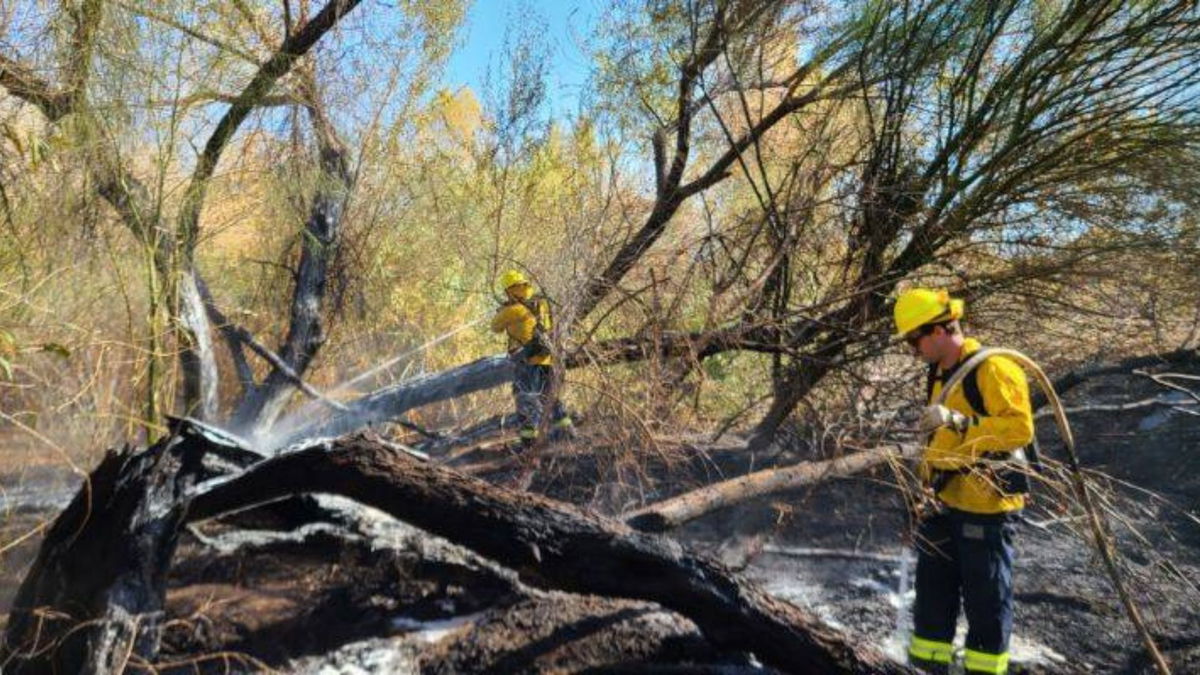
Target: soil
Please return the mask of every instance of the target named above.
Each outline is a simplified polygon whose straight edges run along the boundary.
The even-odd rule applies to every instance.
[[[184,536],[168,586],[168,620],[159,672],[437,673],[604,672],[764,672],[748,654],[720,653],[711,647],[688,620],[648,603],[531,591],[511,575],[445,542],[393,523],[385,536],[340,522],[311,522],[320,509],[303,501],[206,525]],[[709,551],[774,593],[803,605],[863,641],[901,658],[912,568],[901,542],[907,521],[887,470],[758,500],[708,515],[671,534],[693,547]],[[1071,416],[1085,465],[1157,493],[1156,497],[1112,481],[1106,494],[1123,566],[1160,647],[1176,673],[1200,672],[1200,451],[1200,420],[1191,414],[1155,407],[1123,412],[1078,412]],[[1019,532],[1017,546],[1014,670],[1041,673],[1151,673],[1140,645],[1072,510],[1062,511],[1050,488],[1043,488]],[[535,472],[494,443],[455,458],[480,475],[613,513],[698,484],[799,458],[793,453],[751,457],[718,449],[697,456],[678,449],[671,460],[629,473],[587,439],[545,450]],[[39,543],[35,528],[62,506],[59,487],[73,482],[58,475],[31,482],[27,474],[18,481],[1,479],[9,488],[0,525],[0,609],[6,609]],[[1071,393],[1067,405],[1127,403],[1156,393],[1146,381],[1110,377]],[[1053,431],[1043,424],[1038,436],[1051,439]],[[1062,458],[1051,442],[1044,454]]]

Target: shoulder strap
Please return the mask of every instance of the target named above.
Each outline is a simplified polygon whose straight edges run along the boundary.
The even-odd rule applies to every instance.
[[[986,405],[979,384],[977,376],[979,369],[983,365],[982,363],[966,375],[962,383],[962,387],[964,395],[969,405],[976,414],[982,416],[988,415]]]
[[[536,294],[527,299],[517,299],[514,301],[521,305],[530,313],[534,320],[534,327],[535,333],[542,333],[546,332],[546,328],[544,324],[545,319],[549,312],[549,303],[546,297],[541,294]]]
[[[963,392],[968,404],[974,413],[982,416],[988,414],[982,393],[976,376],[982,363],[967,374],[961,384]],[[945,373],[939,378],[937,364],[929,364],[926,376],[926,402],[932,400],[934,383],[940,379],[945,383],[956,369],[951,370]]]

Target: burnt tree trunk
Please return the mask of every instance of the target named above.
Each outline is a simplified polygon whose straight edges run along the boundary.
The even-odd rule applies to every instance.
[[[300,72],[311,100],[307,107],[317,145],[321,178],[309,208],[309,213],[300,240],[301,253],[296,272],[287,334],[278,352],[289,372],[276,366],[260,385],[248,389],[233,417],[232,428],[250,437],[257,437],[262,429],[271,426],[295,391],[295,377],[303,376],[325,341],[322,317],[332,266],[341,234],[348,197],[354,188],[355,176],[350,166],[349,153],[320,104],[315,75],[306,69]]]
[[[271,440],[272,449],[319,437],[336,437],[397,418],[411,409],[499,386],[511,381],[513,374],[511,361],[503,355],[494,355],[436,373],[424,375],[382,388],[346,404],[346,410],[313,420],[307,410],[298,428]],[[562,360],[562,368],[571,368],[636,362],[655,357],[697,360],[730,350],[743,350],[769,353],[778,350],[782,339],[814,328],[810,321],[802,319],[785,326],[763,326],[748,324],[701,333],[666,333],[653,340],[642,338],[622,338],[604,341],[590,346],[584,351],[568,354]],[[292,425],[283,424],[286,430]]]
[[[498,386],[510,381],[513,376],[512,362],[506,356],[490,356],[441,372],[417,377],[376,391],[350,403],[345,411],[336,412],[330,417],[312,422],[268,444],[277,448],[317,437],[336,437],[376,424],[388,421],[413,408],[457,397]]]
[[[201,473],[201,458],[209,443],[187,431],[181,436],[172,436],[145,450],[128,447],[108,453],[50,529],[14,601],[0,655],[0,666],[8,675],[52,673],[121,673],[132,658],[156,654],[165,594],[165,580],[185,513],[178,505]]]
[[[535,495],[510,491],[410,457],[361,437],[291,453],[262,463],[241,476],[196,496],[191,503],[189,519],[213,517],[251,502],[307,491],[338,494],[378,509],[516,570],[526,583],[544,588],[656,602],[693,620],[711,642],[722,648],[754,652],[762,661],[787,672],[860,673],[909,672],[873,650],[853,647],[848,638],[798,607],[772,597],[751,583],[740,579],[715,562],[693,554],[671,540],[634,531],[622,523]]]

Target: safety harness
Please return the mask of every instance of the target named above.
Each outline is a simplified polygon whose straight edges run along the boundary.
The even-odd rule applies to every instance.
[[[1027,446],[1011,451],[983,452],[981,461],[954,470],[934,470],[931,483],[935,493],[941,492],[955,476],[985,471],[995,475],[994,485],[1005,495],[1027,494],[1032,490],[1028,473],[1041,471],[1037,439],[1035,433],[1032,440]],[[978,366],[966,374],[961,383],[964,396],[972,413],[970,420],[971,426],[978,425],[979,417],[989,415],[978,381]],[[937,363],[929,365],[926,381],[926,401],[931,400],[934,384],[940,381],[944,386],[958,369],[961,363],[939,374]],[[989,351],[985,348],[975,352],[985,354]]]

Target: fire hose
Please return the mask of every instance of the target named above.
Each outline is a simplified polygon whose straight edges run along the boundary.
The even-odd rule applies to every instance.
[[[1145,624],[1119,571],[1114,545],[1106,533],[1102,519],[1092,497],[1076,452],[1074,438],[1062,404],[1047,375],[1032,359],[1017,351],[1005,348],[986,348],[978,351],[959,367],[942,388],[933,404],[942,405],[951,391],[962,383],[965,377],[990,356],[1003,356],[1022,366],[1033,378],[1044,393],[1054,412],[1054,418],[1064,445],[1072,488],[1086,514],[1086,519],[1097,549],[1101,556],[1108,575],[1135,629],[1138,633],[1158,672],[1162,675],[1170,675],[1170,669]]]

